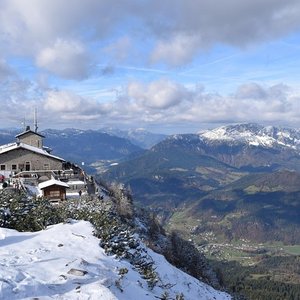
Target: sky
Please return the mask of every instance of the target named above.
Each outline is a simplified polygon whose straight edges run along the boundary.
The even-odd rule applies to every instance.
[[[34,109],[38,111],[39,129],[54,128],[63,129],[69,127],[84,129],[97,129],[109,126],[121,129],[142,128],[155,132],[168,133],[196,132],[202,129],[235,123],[254,122],[264,124],[300,128],[300,2],[296,0],[229,0],[225,2],[221,0],[64,0],[0,0],[0,75],[1,127],[19,128],[33,123]]]

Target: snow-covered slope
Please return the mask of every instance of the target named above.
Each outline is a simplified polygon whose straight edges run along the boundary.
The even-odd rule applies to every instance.
[[[264,127],[264,126],[256,124],[240,124],[236,125],[223,126],[212,130],[204,131],[199,133],[200,137],[212,141],[222,141],[240,143],[244,143],[255,146],[271,147],[278,146],[283,146],[288,147],[294,149],[300,149],[300,132],[299,130],[269,126]]]
[[[229,295],[218,291],[175,268],[167,262],[163,256],[157,254],[145,247],[145,254],[153,260],[160,280],[153,289],[148,288],[147,283],[133,267],[125,260],[119,260],[112,256],[107,256],[99,245],[99,241],[93,234],[93,229],[90,223],[83,221],[75,222],[55,225],[43,231],[30,233],[23,233],[8,229],[0,228],[0,299],[96,299],[107,300],[122,299],[127,300],[140,299],[158,299],[167,294],[170,299],[174,299],[182,294],[185,300],[231,299]]]

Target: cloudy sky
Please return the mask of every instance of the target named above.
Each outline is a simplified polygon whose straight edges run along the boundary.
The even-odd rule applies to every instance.
[[[0,73],[1,127],[21,127],[23,122],[32,123],[34,108],[38,111],[40,129],[73,127],[86,129],[114,126],[120,129],[142,127],[152,131],[169,133],[194,132],[204,128],[212,128],[222,124],[242,122],[254,122],[300,128],[300,0],[208,0],[4,0],[0,0]]]

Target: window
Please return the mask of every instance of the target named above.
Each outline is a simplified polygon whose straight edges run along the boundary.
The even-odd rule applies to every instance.
[[[50,165],[48,164],[44,164],[44,170],[49,170],[50,169]]]
[[[11,169],[13,171],[17,170],[17,165],[16,164],[12,164]]]
[[[22,164],[19,164],[19,169],[20,171],[24,171],[24,164],[20,163]]]
[[[0,167],[0,171],[1,169],[2,171],[6,170],[6,165],[2,164]]]
[[[58,191],[52,190],[54,191],[50,191],[49,194],[49,195],[51,198],[60,197],[60,191]]]
[[[30,162],[25,162],[25,169],[26,171],[30,171]]]

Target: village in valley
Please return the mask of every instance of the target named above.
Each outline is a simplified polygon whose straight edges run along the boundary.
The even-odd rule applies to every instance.
[[[88,175],[81,167],[60,157],[53,155],[51,148],[44,146],[43,140],[46,137],[37,131],[37,125],[36,123],[34,131],[28,125],[21,134],[16,135],[16,141],[5,145],[0,145],[0,189],[11,189],[23,191],[33,196],[46,198],[53,204],[57,204],[68,199],[80,198],[85,195],[96,195],[100,198],[105,197],[104,189],[97,185],[93,177]]]

